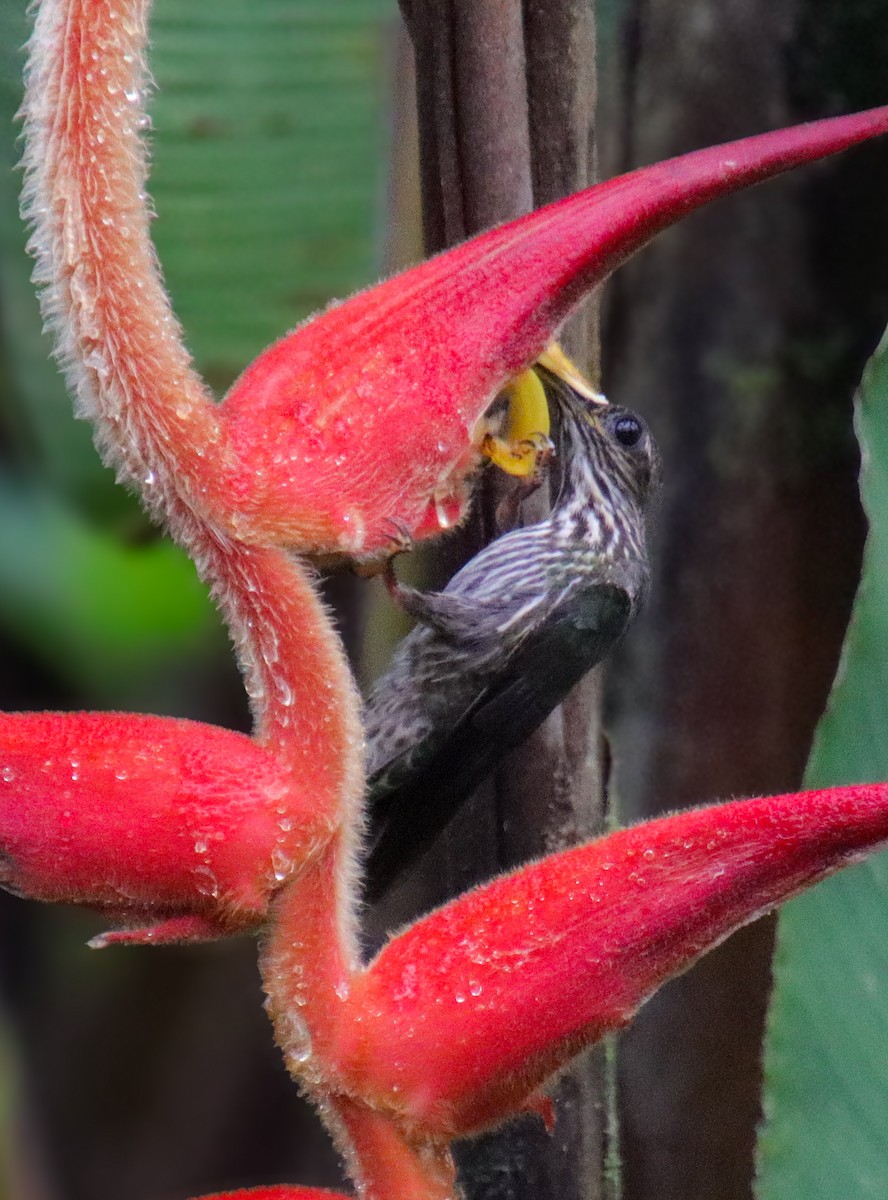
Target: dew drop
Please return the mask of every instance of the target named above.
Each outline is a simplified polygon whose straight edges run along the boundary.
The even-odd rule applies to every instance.
[[[219,887],[217,878],[211,869],[206,866],[198,866],[193,872],[197,880],[196,887],[199,894],[214,898],[218,898],[219,894]]]
[[[284,1051],[288,1065],[297,1067],[308,1061],[312,1054],[312,1040],[307,1026],[303,1019],[291,1012],[282,1017],[278,1022],[278,1035],[284,1047]]]
[[[12,767],[8,766],[3,768],[2,772],[0,772],[0,777],[4,782],[9,783],[13,781],[15,777],[15,773]]]
[[[439,500],[435,500],[435,508],[436,516],[440,529],[445,530],[450,528],[451,522],[449,514],[443,502]]]
[[[271,855],[271,861],[275,880],[280,883],[287,878],[293,868],[293,864],[292,860],[286,852],[280,847],[275,847]]]

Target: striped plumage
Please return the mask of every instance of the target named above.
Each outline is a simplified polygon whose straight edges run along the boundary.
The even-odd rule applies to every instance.
[[[659,457],[644,422],[628,409],[584,399],[558,378],[539,371],[559,417],[556,468],[560,473],[558,494],[548,519],[497,538],[462,568],[441,593],[421,593],[401,585],[398,597],[420,622],[398,648],[390,667],[374,688],[365,709],[371,827],[367,890],[371,899],[383,893],[400,867],[417,857],[506,752],[523,741],[564,698],[573,685],[610,651],[639,607],[647,586],[646,516],[659,479]]]

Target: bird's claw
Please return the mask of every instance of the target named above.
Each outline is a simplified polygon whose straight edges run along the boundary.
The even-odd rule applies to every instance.
[[[380,574],[385,577],[391,568],[391,563],[395,556],[412,551],[414,544],[414,540],[407,526],[397,518],[386,518],[384,523],[392,528],[392,535],[386,548],[378,555],[371,560],[353,565],[353,572],[362,578],[372,578]]]
[[[395,556],[412,551],[414,544],[413,538],[406,524],[395,518],[386,518],[385,523],[392,528],[393,532],[387,552],[389,565]]]

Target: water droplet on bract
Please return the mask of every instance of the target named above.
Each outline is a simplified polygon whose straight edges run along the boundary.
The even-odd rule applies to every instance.
[[[655,857],[655,852],[652,848],[648,848],[643,851],[643,857],[648,860],[653,860]]]
[[[463,1004],[466,1000],[466,996],[461,993],[455,993],[454,999],[457,1004]]]
[[[275,881],[280,882],[284,881],[292,871],[293,867],[293,862],[289,855],[280,847],[275,847],[271,855],[271,860]]]
[[[449,514],[443,502],[436,499],[435,506],[436,517],[440,529],[445,530],[450,528],[451,522]]]
[[[310,1033],[304,1019],[291,1012],[281,1016],[277,1023],[278,1038],[283,1044],[284,1052],[288,1065],[297,1067],[309,1060],[312,1054],[312,1043]]]
[[[469,990],[472,996],[478,997],[483,991],[482,983],[476,981],[472,981],[469,986]]]
[[[144,485],[150,487],[155,485],[156,481],[156,475],[154,471],[150,469],[143,478]]]
[[[218,898],[219,894],[219,888],[218,881],[213,872],[208,866],[199,866],[194,869],[193,873],[196,878],[196,887],[199,894],[213,898]]]
[[[335,986],[335,992],[338,998],[343,1001],[347,1000],[350,993],[347,981],[341,979]]]
[[[9,783],[13,781],[15,777],[15,773],[12,767],[7,766],[3,768],[2,772],[0,772],[0,777],[4,782]]]
[[[120,781],[125,781],[128,777],[128,773],[124,770],[119,770],[115,772],[115,778]]]
[[[194,844],[194,849],[197,854],[204,854],[208,851],[208,846],[207,842],[201,839],[197,839]]]
[[[139,88],[131,87],[124,90],[125,99],[130,103],[134,104],[139,102],[141,98],[141,94]]]

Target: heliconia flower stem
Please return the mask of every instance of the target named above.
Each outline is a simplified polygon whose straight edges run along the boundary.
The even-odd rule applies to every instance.
[[[626,1023],[649,995],[735,929],[888,840],[888,783],[747,800],[691,811],[631,828],[541,861],[465,895],[416,923],[386,946],[352,990],[350,1013],[341,1023],[340,1071],[380,1104],[385,1099],[406,1125],[451,1136],[469,1133],[520,1110],[543,1080],[582,1048]]]
[[[77,396],[80,414],[94,421],[103,455],[139,490],[151,512],[168,522],[173,533],[190,545],[193,516],[206,517],[214,510],[221,428],[219,413],[206,386],[192,367],[160,275],[149,233],[150,210],[146,202],[145,101],[148,75],[144,58],[149,0],[41,0],[32,37],[23,110],[26,134],[24,212],[33,225],[32,247],[45,316],[56,333],[62,362]]]
[[[450,1149],[445,1141],[431,1139],[421,1131],[412,1134],[399,1128],[386,1113],[380,1113],[361,1103],[338,1096],[332,1099],[332,1105],[343,1134],[343,1148],[363,1200],[461,1200],[456,1185],[456,1172]]]

